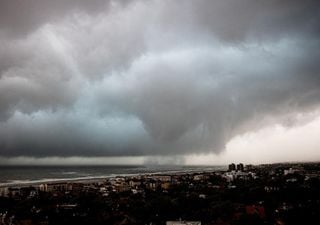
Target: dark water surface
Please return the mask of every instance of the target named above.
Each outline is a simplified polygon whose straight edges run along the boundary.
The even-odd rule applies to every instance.
[[[18,184],[38,182],[61,181],[66,180],[89,179],[99,178],[110,177],[118,175],[130,175],[137,174],[156,173],[177,172],[200,171],[207,171],[224,169],[224,167],[218,166],[124,166],[119,166],[0,166],[0,186],[11,184]]]

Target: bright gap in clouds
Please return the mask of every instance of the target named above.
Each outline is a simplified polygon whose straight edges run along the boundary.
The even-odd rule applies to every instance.
[[[313,120],[301,126],[287,127],[278,124],[260,130],[256,132],[248,133],[233,138],[226,146],[226,151],[218,155],[211,154],[209,155],[193,155],[187,157],[185,163],[188,164],[226,164],[232,162],[242,162],[248,164],[252,164],[276,162],[288,162],[307,161],[312,162],[320,159],[320,115]]]

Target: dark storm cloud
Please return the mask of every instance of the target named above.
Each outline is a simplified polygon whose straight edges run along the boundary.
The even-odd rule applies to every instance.
[[[274,123],[293,125],[297,114],[318,110],[320,101],[319,31],[320,3],[316,1],[183,1],[73,1],[0,1],[0,154],[6,156],[44,156],[159,155],[214,152],[220,152],[231,138],[243,133],[256,130]]]
[[[87,13],[98,13],[102,10],[107,10],[109,6],[110,1],[102,0],[93,0],[89,1],[83,0],[57,0],[53,1],[47,0],[17,0],[13,1],[9,0],[1,0],[0,17],[0,29],[3,29],[8,35],[12,35],[17,36],[26,35],[31,32],[38,27],[48,22],[58,21],[62,18],[69,14],[72,14],[81,11]]]

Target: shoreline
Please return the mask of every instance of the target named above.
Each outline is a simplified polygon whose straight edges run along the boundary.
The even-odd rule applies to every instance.
[[[197,169],[193,170],[184,170],[186,171],[180,170],[171,171],[149,172],[142,173],[122,174],[114,174],[99,176],[86,177],[64,178],[52,178],[36,180],[25,181],[8,183],[0,183],[0,188],[5,188],[20,187],[18,188],[26,187],[30,187],[42,184],[47,184],[70,183],[90,183],[99,182],[103,180],[112,178],[121,177],[125,177],[125,178],[137,176],[141,176],[168,175],[173,175],[186,174],[190,173],[192,174],[197,173],[214,172],[223,171],[222,168],[210,168],[212,169],[207,168],[202,170]]]

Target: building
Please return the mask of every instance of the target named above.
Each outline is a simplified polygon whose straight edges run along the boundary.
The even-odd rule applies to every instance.
[[[18,187],[11,187],[7,190],[9,191],[9,195],[14,196],[20,196],[21,192],[21,189]]]
[[[114,190],[115,188],[116,192],[122,192],[129,191],[131,190],[130,186],[126,183],[122,182],[124,183],[118,183],[114,185]]]
[[[8,197],[9,193],[9,191],[8,187],[0,187],[0,196],[4,197]]]
[[[161,183],[161,188],[165,190],[168,190],[170,187],[170,183],[168,182],[163,182],[165,183]]]
[[[155,190],[157,188],[158,184],[156,181],[150,180],[152,181],[147,182],[146,185],[147,190],[148,189]]]
[[[208,178],[206,175],[202,174],[198,174],[193,176],[193,180],[196,181],[204,180]]]
[[[39,190],[43,192],[48,192],[48,188],[47,184],[40,184],[39,186]]]
[[[229,164],[228,169],[230,171],[235,171],[236,170],[236,166],[233,162],[232,164]]]
[[[133,179],[129,181],[130,188],[131,187],[136,188],[140,186],[141,185],[141,181],[136,179]]]
[[[43,184],[39,185],[39,190],[42,191],[48,192],[52,192],[59,191],[57,192],[67,191],[71,191],[72,189],[72,184],[70,184],[62,182],[63,183],[51,183]]]
[[[242,163],[238,163],[240,164],[237,164],[237,171],[244,171],[244,165]]]
[[[152,176],[151,178],[157,181],[166,182],[171,182],[171,176],[167,175],[154,175],[156,176]]]
[[[250,165],[246,165],[245,168],[248,172],[249,171],[253,169],[254,168],[253,165],[249,164]]]

